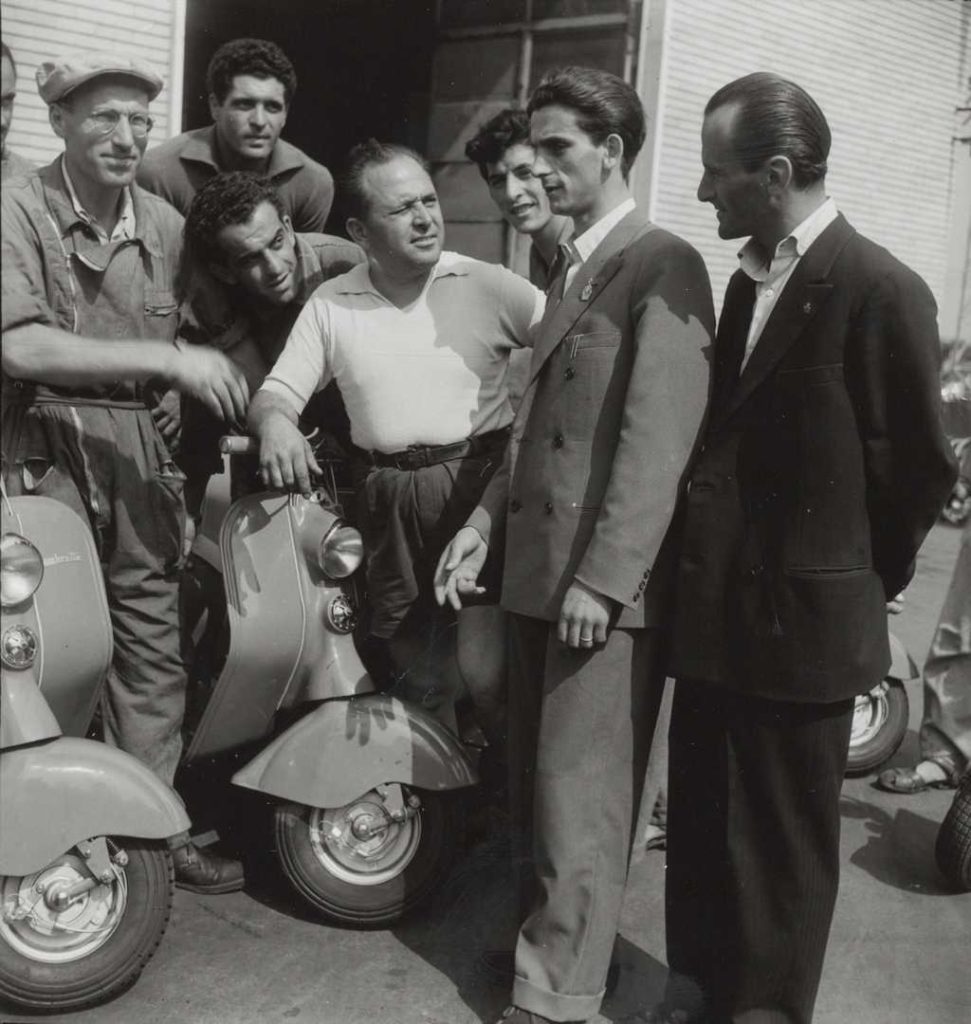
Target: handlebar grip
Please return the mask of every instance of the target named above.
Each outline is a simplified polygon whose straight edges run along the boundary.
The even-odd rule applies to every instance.
[[[220,452],[231,455],[246,455],[259,454],[259,444],[256,438],[250,436],[229,435],[220,437],[219,444]]]

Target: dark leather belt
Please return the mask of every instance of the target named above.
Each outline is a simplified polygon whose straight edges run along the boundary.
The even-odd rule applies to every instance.
[[[364,453],[365,461],[371,466],[404,470],[412,470],[458,459],[494,452],[506,444],[510,431],[510,427],[500,429],[445,445],[429,446],[415,445],[399,452],[389,453],[374,451]]]

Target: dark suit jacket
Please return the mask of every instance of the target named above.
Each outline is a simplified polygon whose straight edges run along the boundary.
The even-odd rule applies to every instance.
[[[502,605],[518,613],[555,622],[567,587],[576,579],[617,601],[620,626],[656,625],[669,607],[673,547],[664,544],[683,485],[688,461],[699,437],[709,389],[709,365],[714,318],[708,276],[699,254],[681,239],[650,224],[635,209],[618,224],[578,270],[561,302],[551,299],[534,341],[530,377],[503,467],[497,472],[470,521],[489,539],[506,522]]]
[[[886,251],[862,237],[840,215],[811,246],[789,279],[740,378],[738,373],[755,297],[754,283],[739,270],[730,281],[716,341],[714,393],[704,446],[691,475],[678,577],[673,673],[719,683],[741,691],[784,700],[830,702],[869,690],[889,667],[885,603],[909,582],[917,550],[940,509],[954,477],[953,459],[940,425],[939,343],[934,300],[923,281]]]

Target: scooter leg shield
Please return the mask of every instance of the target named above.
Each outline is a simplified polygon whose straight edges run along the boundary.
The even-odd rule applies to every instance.
[[[287,800],[318,807],[341,807],[381,783],[398,782],[433,791],[457,789],[479,782],[472,760],[457,738],[426,711],[385,695],[377,694],[324,703],[278,737],[232,778],[235,784]]]
[[[63,737],[46,744],[4,751],[0,756],[0,875],[23,876],[35,871],[82,840],[98,835],[121,835],[147,839],[164,839],[188,830],[191,822],[178,795],[136,759],[115,748],[91,740]]]

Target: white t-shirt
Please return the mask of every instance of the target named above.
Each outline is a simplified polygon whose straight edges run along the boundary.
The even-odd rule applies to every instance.
[[[530,282],[502,267],[444,251],[419,298],[401,310],[374,288],[366,263],[322,284],[304,306],[273,369],[264,382],[263,389],[285,397],[299,413],[313,394],[334,379],[340,388],[351,425],[351,439],[361,448],[389,453],[415,445],[444,445],[507,426],[513,418],[506,382],[510,351],[531,344],[530,327],[541,319],[545,298]]]

